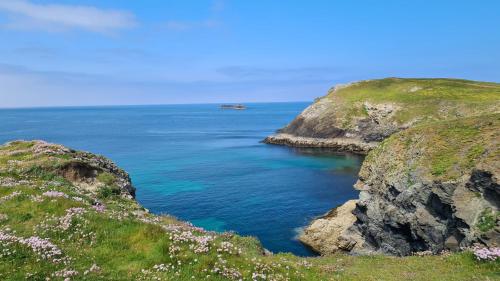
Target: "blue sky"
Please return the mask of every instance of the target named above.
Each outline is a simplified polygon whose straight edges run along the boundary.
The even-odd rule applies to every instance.
[[[451,1],[443,0],[425,1],[355,0],[351,1],[319,0],[314,1],[242,0],[150,0],[146,1],[102,0],[79,1],[75,0],[0,0],[0,107],[86,105],[233,102],[308,101],[325,94],[328,89],[338,83],[393,76],[402,77],[452,77],[500,82],[500,1]]]

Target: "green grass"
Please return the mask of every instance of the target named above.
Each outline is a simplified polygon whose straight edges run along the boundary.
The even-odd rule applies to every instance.
[[[100,173],[97,177],[98,180],[106,185],[110,186],[114,185],[115,181],[115,176],[110,173],[106,172]]]
[[[481,232],[486,232],[492,229],[496,226],[497,219],[500,218],[500,212],[496,212],[488,208],[481,213],[479,220],[476,226]]]
[[[134,201],[118,195],[99,197],[99,191],[93,192],[81,189],[61,177],[48,177],[54,167],[66,161],[71,161],[71,157],[49,157],[45,155],[32,156],[29,161],[13,164],[0,164],[0,178],[17,174],[17,179],[28,181],[18,186],[0,187],[0,200],[19,192],[20,194],[0,203],[0,214],[7,216],[0,221],[0,231],[24,238],[35,236],[45,238],[62,250],[63,257],[68,258],[66,264],[53,262],[42,258],[30,248],[20,243],[7,244],[0,241],[0,280],[10,281],[19,280],[65,280],[54,275],[64,269],[79,272],[70,280],[156,280],[228,280],[222,273],[209,272],[217,267],[238,271],[244,280],[251,280],[252,273],[258,272],[266,275],[267,280],[472,280],[498,279],[499,262],[478,262],[468,253],[453,254],[449,256],[408,257],[400,258],[381,256],[359,257],[340,254],[328,257],[301,258],[290,254],[277,254],[264,257],[259,241],[251,237],[244,237],[228,233],[208,233],[192,227],[169,216],[155,216],[147,213]],[[193,247],[199,245],[193,242],[180,242],[174,236],[183,232],[199,237],[212,236],[208,251],[196,252]],[[31,148],[27,143],[19,143],[8,147],[0,147],[0,159],[8,158],[9,151]],[[64,219],[71,208],[84,208],[83,214]],[[42,195],[49,190],[63,192],[65,197],[50,198]],[[114,183],[115,178],[101,173],[98,180],[108,185]],[[107,207],[103,212],[98,212],[91,206],[98,201]],[[158,271],[153,268],[158,264],[173,265],[168,271]],[[230,252],[223,251],[223,243],[231,243]],[[95,263],[99,270],[85,274]]]
[[[380,157],[391,151],[402,159],[392,161],[388,164],[397,172],[406,164],[411,167],[417,167],[429,177],[435,180],[453,180],[469,172],[480,163],[484,165],[493,165],[498,159],[498,149],[496,142],[500,137],[500,113],[476,117],[463,118],[450,121],[437,121],[420,125],[395,134],[384,141],[366,157],[366,163],[374,163]],[[417,148],[420,152],[417,158],[411,151]]]
[[[324,110],[323,115],[320,119],[324,124],[331,123],[335,126],[347,129],[351,129],[356,126],[356,121],[367,116],[364,104],[368,102],[374,104],[392,104],[398,107],[394,115],[389,119],[399,125],[410,123],[422,123],[430,121],[453,119],[469,116],[500,112],[500,84],[456,79],[422,79],[384,78],[386,79],[371,80],[358,82],[330,93],[325,98],[331,102],[331,108]]]

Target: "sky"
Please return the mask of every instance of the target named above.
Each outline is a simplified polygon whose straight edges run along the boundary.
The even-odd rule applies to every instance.
[[[177,0],[39,0],[0,0],[0,108],[14,107],[159,104],[199,103],[309,101],[325,94],[333,85],[359,80],[389,77],[445,77],[500,82],[500,1],[422,0],[418,1],[364,0],[337,1],[333,0]]]

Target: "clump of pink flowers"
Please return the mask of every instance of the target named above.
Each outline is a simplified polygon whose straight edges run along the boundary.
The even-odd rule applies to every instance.
[[[83,208],[71,208],[67,210],[66,211],[66,215],[60,218],[59,221],[59,228],[61,228],[63,230],[68,230],[71,226],[73,219],[73,217],[82,215],[87,211]]]
[[[41,237],[34,236],[27,238],[18,237],[12,234],[7,233],[0,231],[0,241],[3,246],[8,246],[14,243],[18,243],[24,245],[28,247],[43,259],[51,261],[57,263],[61,261],[62,251],[55,245],[47,239],[39,238]]]
[[[67,148],[61,145],[49,143],[44,141],[37,141],[33,147],[32,149],[35,155],[45,154],[52,155],[60,155],[65,154],[70,152],[71,151]]]
[[[102,204],[95,204],[97,205],[93,205],[92,208],[97,212],[102,213],[106,210],[106,206]]]
[[[68,197],[65,193],[57,191],[46,191],[48,192],[44,192],[42,195],[46,197],[55,198],[61,197],[64,198],[68,198]]]
[[[496,247],[490,248],[483,248],[477,247],[473,249],[473,252],[477,260],[488,261],[494,261],[498,259],[500,259],[500,248]]]
[[[16,191],[6,196],[0,198],[0,202],[4,202],[12,199],[22,194],[21,193],[21,192]]]
[[[70,269],[64,269],[59,271],[58,271],[53,274],[54,277],[59,277],[66,278],[63,280],[71,280],[70,277],[77,276],[79,273],[77,271]]]
[[[36,253],[44,259],[51,260],[57,262],[60,260],[59,257],[62,256],[62,251],[55,245],[48,240],[35,236],[24,239],[21,239],[19,242],[29,247]]]
[[[175,243],[190,243],[189,248],[194,250],[195,253],[207,253],[210,249],[210,242],[216,238],[210,235],[206,235],[198,236],[189,230],[178,230],[176,229],[170,233],[169,238]]]
[[[223,252],[231,254],[240,254],[243,252],[239,248],[234,246],[232,243],[225,241],[224,241],[220,243],[220,247],[218,249],[217,247],[217,252],[221,253]]]
[[[88,275],[90,273],[97,273],[101,271],[101,268],[95,264],[93,264],[88,270],[84,271],[84,275]]]

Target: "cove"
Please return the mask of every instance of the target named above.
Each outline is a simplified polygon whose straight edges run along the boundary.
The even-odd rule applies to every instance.
[[[16,139],[39,139],[62,144],[73,148],[95,152],[110,158],[130,173],[133,182],[137,189],[137,200],[152,212],[172,215],[210,230],[221,231],[234,231],[242,235],[256,236],[266,248],[274,252],[289,252],[304,256],[314,254],[294,238],[300,228],[308,224],[311,219],[350,199],[357,198],[357,192],[352,187],[357,178],[357,173],[363,159],[353,155],[329,153],[312,149],[298,149],[264,144],[260,141],[289,122],[306,107],[309,103],[271,103],[267,104],[247,104],[248,109],[240,111],[221,110],[217,104],[188,105],[48,108],[20,109],[0,109],[0,142]]]

